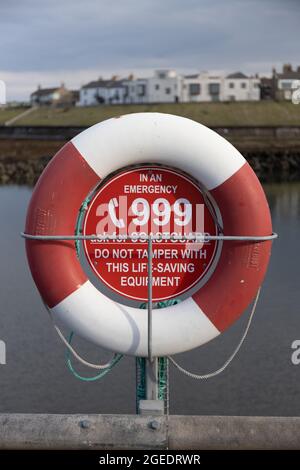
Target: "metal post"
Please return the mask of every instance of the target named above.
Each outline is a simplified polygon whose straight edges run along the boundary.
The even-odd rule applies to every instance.
[[[158,374],[157,359],[154,359],[152,355],[152,303],[153,299],[152,294],[152,278],[153,247],[152,237],[149,233],[148,240],[148,358],[146,361],[146,398],[149,400],[158,400]]]
[[[153,257],[152,244],[152,237],[149,233],[148,242],[148,359],[150,363],[153,361],[152,354],[152,261]]]
[[[146,362],[146,399],[149,400],[158,400],[158,361],[156,357],[151,363],[148,359]]]
[[[141,400],[139,404],[139,414],[158,415],[162,415],[164,412],[164,401],[158,399],[158,359],[152,357],[152,304],[153,300],[152,293],[152,262],[153,258],[152,241],[153,243],[152,237],[149,233],[148,240],[148,301],[147,305],[148,309],[148,358],[146,358],[145,370],[146,386],[146,400]]]

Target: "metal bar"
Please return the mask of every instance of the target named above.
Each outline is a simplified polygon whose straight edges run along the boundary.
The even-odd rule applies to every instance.
[[[149,235],[148,240],[148,301],[147,305],[148,307],[148,357],[146,360],[146,400],[158,400],[158,362],[157,358],[153,358],[152,353],[152,313],[153,291],[153,275],[152,271],[153,265],[153,254],[152,237],[153,236]]]
[[[199,234],[183,236],[177,235],[169,235],[151,236],[152,241],[172,240],[175,241],[191,241],[193,240],[201,242],[206,242],[215,240],[232,241],[266,241],[278,238],[278,234],[273,231],[272,235],[260,236],[249,236],[227,235],[211,235]],[[139,240],[145,242],[149,240],[149,236],[145,234],[141,235],[99,235],[95,234],[89,235],[34,235],[21,232],[21,236],[26,239],[33,240],[104,240],[102,241],[109,240],[119,241],[126,240]]]
[[[154,358],[151,362],[148,358],[146,361],[146,400],[158,400],[158,362],[157,358]]]
[[[152,362],[153,358],[152,357],[152,292],[152,281],[153,283],[152,274],[152,265],[153,257],[152,242],[152,238],[153,237],[149,236],[148,241],[148,301],[147,306],[148,304],[148,358],[149,362]]]
[[[98,450],[129,449],[159,449],[194,450],[205,449],[209,450],[220,449],[226,450],[257,449],[267,450],[269,449],[296,450],[300,449],[300,417],[261,417],[239,416],[171,416],[119,415],[101,415],[33,414],[19,414],[9,413],[0,415],[0,449],[54,449],[94,449]]]

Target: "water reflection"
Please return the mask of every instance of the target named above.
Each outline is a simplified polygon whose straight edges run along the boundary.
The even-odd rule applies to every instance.
[[[300,211],[300,183],[284,183],[280,184],[269,184],[264,186],[272,214],[272,216],[279,220],[295,218],[299,217]]]

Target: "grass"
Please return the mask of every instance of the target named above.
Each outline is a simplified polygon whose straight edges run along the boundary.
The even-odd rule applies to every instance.
[[[19,114],[20,114],[26,110],[27,109],[23,107],[5,108],[0,106],[0,125],[2,125],[7,121],[13,118]]]
[[[68,109],[52,108],[40,108],[21,119],[17,121],[15,125],[32,125],[59,126],[61,125],[88,126],[112,117],[124,114],[140,112],[157,112],[168,113],[183,116],[199,122],[211,127],[222,126],[231,126],[296,125],[300,125],[300,105],[295,105],[289,102],[259,101],[261,102],[207,103],[190,103],[135,105],[106,105],[91,107],[73,107]],[[0,110],[0,124],[23,110],[9,109],[7,110]]]

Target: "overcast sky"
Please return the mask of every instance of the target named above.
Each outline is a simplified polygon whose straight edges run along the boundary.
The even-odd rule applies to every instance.
[[[108,77],[114,74],[124,76],[132,72],[139,76],[150,76],[154,68],[174,68],[181,72],[209,70],[232,71],[240,70],[247,73],[270,72],[273,66],[280,67],[285,61],[300,65],[300,0],[7,0],[0,0],[0,79],[6,80],[8,99],[26,99],[39,83],[43,86],[54,86],[63,81],[70,87],[74,88],[100,76]]]

